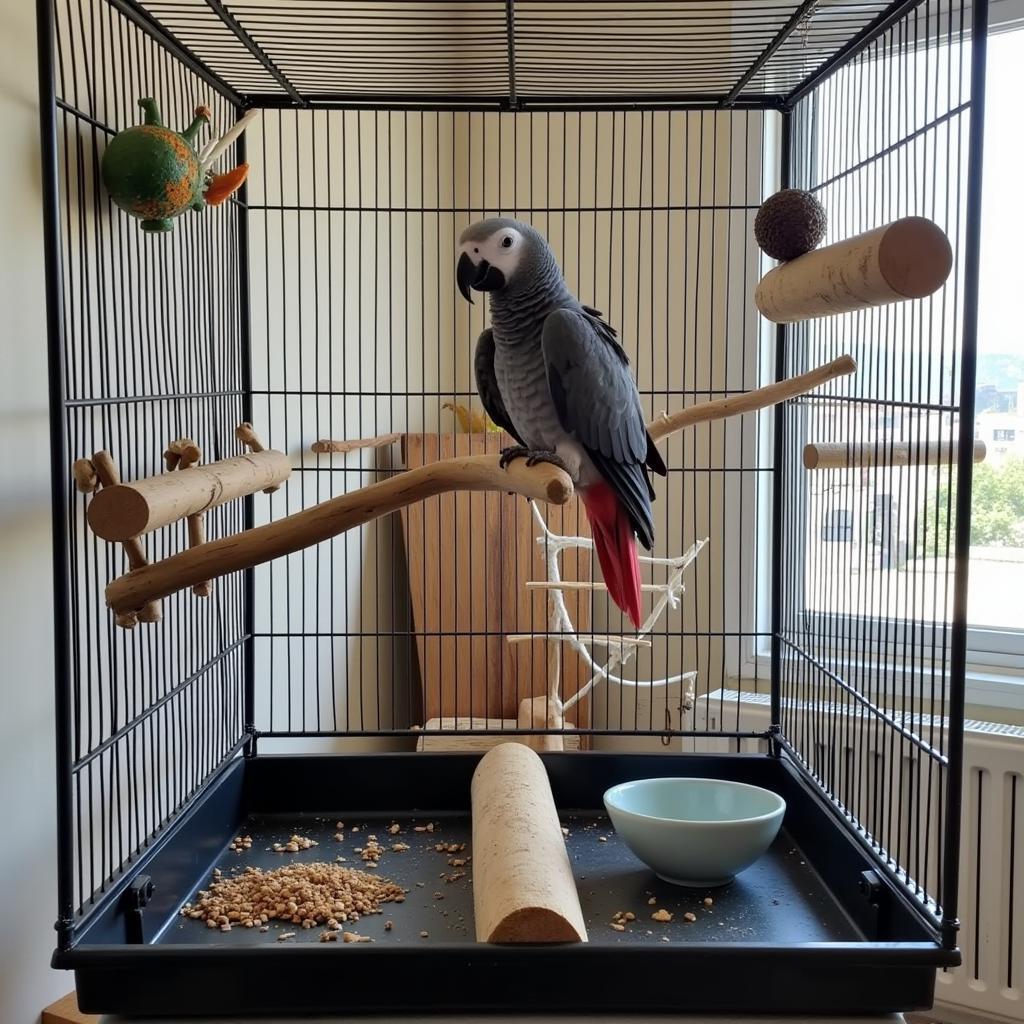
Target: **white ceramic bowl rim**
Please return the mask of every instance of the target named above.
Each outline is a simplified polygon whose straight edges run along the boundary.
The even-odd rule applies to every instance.
[[[770,819],[786,809],[785,800],[775,792],[745,783],[722,779],[687,777],[660,777],[632,780],[615,785],[605,792],[604,799],[614,805],[617,812],[626,815],[645,820],[670,823],[683,823],[694,826],[719,827],[723,825],[758,822]],[[620,793],[635,786],[663,782],[685,783],[686,782],[709,783],[726,787],[735,787],[764,794],[776,801],[776,806],[764,814],[745,817],[709,819],[673,817],[646,814],[618,804],[614,798]]]

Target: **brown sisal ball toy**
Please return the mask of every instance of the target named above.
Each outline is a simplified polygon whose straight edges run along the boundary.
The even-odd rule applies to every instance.
[[[788,261],[816,248],[824,238],[827,226],[827,216],[824,208],[813,195],[805,191],[793,189],[786,189],[773,194],[761,205],[755,218],[754,229],[755,238],[760,248],[770,257],[780,261]]]

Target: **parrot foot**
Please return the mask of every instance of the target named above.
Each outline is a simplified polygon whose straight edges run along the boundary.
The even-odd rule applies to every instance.
[[[502,449],[499,466],[506,469],[508,464],[519,458],[526,458],[527,467],[532,467],[540,463],[548,463],[556,466],[572,476],[572,472],[564,460],[554,451],[538,449],[530,449],[524,446],[518,445]]]

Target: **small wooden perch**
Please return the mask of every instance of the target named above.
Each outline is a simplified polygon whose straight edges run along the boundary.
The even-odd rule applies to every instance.
[[[122,541],[139,536],[184,518],[207,511],[228,501],[264,490],[276,489],[289,475],[291,470],[287,456],[280,452],[264,450],[204,465],[162,474],[130,483],[103,488],[90,503],[87,514],[90,526],[97,535],[108,541]]]
[[[762,315],[773,322],[787,323],[844,313],[903,300],[921,298],[931,294],[943,285],[952,267],[952,249],[944,232],[933,222],[921,217],[908,217],[852,238],[807,253],[777,267],[764,276],[755,290],[755,301]]]
[[[806,445],[803,452],[803,464],[807,470],[864,467],[876,468],[955,464],[958,458],[957,447],[946,441],[929,441],[924,443],[879,441],[878,443],[811,443]],[[974,443],[973,462],[982,462],[986,456],[986,445],[980,440]]]
[[[113,580],[106,589],[107,604],[118,614],[134,611],[150,601],[231,572],[252,567],[316,544],[414,502],[453,490],[510,492],[555,504],[566,504],[575,493],[569,475],[546,462],[528,468],[522,459],[502,469],[496,454],[444,460],[411,470],[260,527],[194,547]],[[284,458],[280,453],[258,452],[251,455],[138,482],[133,487],[146,483],[159,498],[163,493],[161,479],[178,478],[167,501],[156,501],[154,510],[144,496],[132,498],[133,516],[111,516],[114,526],[93,523],[91,512],[103,492],[90,505],[90,522],[99,535],[112,539],[140,526],[148,530],[262,487],[249,468],[245,485],[230,495],[225,489],[213,495],[186,487],[192,504],[183,500],[180,478],[266,455]],[[798,396],[857,368],[853,358],[844,356],[806,373],[744,394],[700,404],[668,416],[664,414],[648,426],[656,441],[685,427],[763,408]],[[263,467],[276,484],[280,483],[267,465],[283,466],[273,461]]]
[[[342,454],[361,449],[384,447],[399,441],[402,437],[401,433],[391,433],[369,438],[350,440],[335,440],[323,439],[312,442],[311,451],[316,454]]]
[[[574,943],[587,941],[587,931],[546,770],[538,755],[521,743],[504,743],[488,751],[475,770],[471,788],[474,872],[473,886],[476,939],[483,943]]]

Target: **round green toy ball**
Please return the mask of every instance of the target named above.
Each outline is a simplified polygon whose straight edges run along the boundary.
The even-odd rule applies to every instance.
[[[154,101],[149,98],[139,101],[146,115],[146,123],[125,129],[109,142],[103,156],[101,168],[103,182],[114,203],[128,214],[140,219],[142,229],[148,231],[170,231],[173,219],[189,209],[203,210],[204,175],[193,143],[200,126],[209,122],[209,111],[203,107],[197,108],[195,120],[183,133],[175,132],[162,124]]]
[[[755,218],[754,233],[758,245],[769,257],[781,261],[791,260],[816,248],[824,239],[827,228],[827,214],[821,203],[810,192],[794,189],[786,189],[773,194],[761,205]]]

